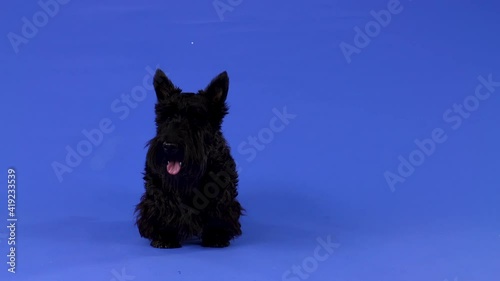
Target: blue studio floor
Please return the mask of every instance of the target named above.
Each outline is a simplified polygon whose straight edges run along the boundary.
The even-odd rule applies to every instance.
[[[0,48],[2,92],[1,113],[1,158],[3,181],[0,215],[5,226],[0,227],[0,280],[31,281],[202,281],[500,281],[500,132],[500,41],[496,33],[500,26],[498,1],[413,1],[409,0],[305,1],[188,0],[182,1],[95,1],[43,0],[4,3],[0,19],[3,38]],[[181,249],[153,249],[134,227],[133,211],[144,189],[142,178],[147,141],[154,136],[154,105],[156,101],[151,79],[155,69],[160,67],[184,91],[195,91],[206,86],[213,77],[225,69],[231,78],[228,100],[231,109],[222,126],[240,170],[239,199],[247,213],[242,219],[244,234],[225,249],[206,249],[191,241]],[[98,129],[102,137],[89,141],[87,136]]]

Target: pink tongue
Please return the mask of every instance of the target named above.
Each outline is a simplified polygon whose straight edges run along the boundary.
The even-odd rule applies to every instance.
[[[180,162],[175,161],[169,161],[167,165],[167,172],[172,175],[176,175],[180,170],[181,169]]]

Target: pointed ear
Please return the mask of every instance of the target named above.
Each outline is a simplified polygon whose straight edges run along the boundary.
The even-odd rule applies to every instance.
[[[169,80],[165,74],[161,69],[157,69],[153,80],[153,84],[156,94],[158,101],[162,100],[178,92],[178,90],[173,83]]]
[[[226,71],[223,71],[223,72],[219,74],[214,78],[213,79],[205,89],[204,91],[204,95],[208,97],[212,102],[217,104],[224,103],[226,99],[228,93],[229,83],[229,79]]]

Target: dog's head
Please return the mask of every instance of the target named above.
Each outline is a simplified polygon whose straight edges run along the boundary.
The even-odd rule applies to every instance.
[[[228,112],[226,101],[229,85],[229,78],[225,71],[213,78],[206,88],[195,93],[185,93],[171,82],[162,70],[158,69],[155,74],[153,83],[157,98],[157,103],[155,107],[156,117],[156,135],[149,143],[150,148],[148,157],[149,165],[167,177],[197,176],[204,172],[208,159],[208,154],[215,139],[215,135],[219,134],[223,119]]]

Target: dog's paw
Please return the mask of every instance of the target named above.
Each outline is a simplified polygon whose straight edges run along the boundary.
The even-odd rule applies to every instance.
[[[157,241],[152,241],[150,244],[151,246],[155,248],[170,249],[181,248],[181,244],[179,242],[175,242]]]
[[[230,245],[230,241],[226,240],[202,240],[202,245],[203,247],[216,248],[224,248],[229,246]]]

